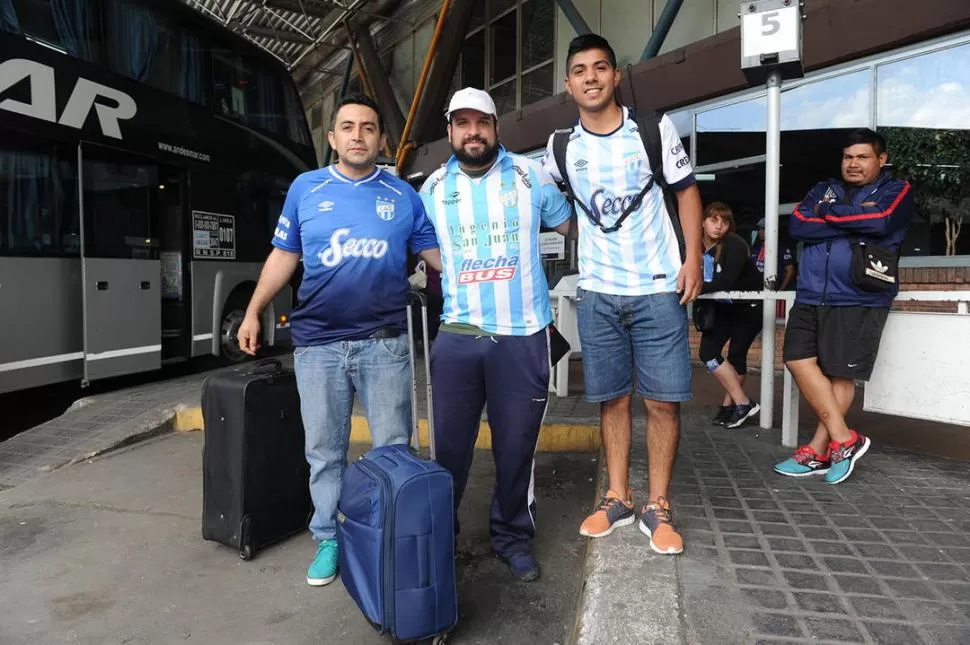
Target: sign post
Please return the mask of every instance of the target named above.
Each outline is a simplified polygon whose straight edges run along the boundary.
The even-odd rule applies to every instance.
[[[798,0],[754,0],[741,3],[739,17],[741,21],[741,69],[751,84],[766,84],[767,99],[766,162],[765,187],[765,232],[764,291],[771,292],[777,289],[779,212],[781,86],[783,79],[804,76],[801,62],[802,46],[802,3]],[[760,428],[771,429],[773,420],[776,299],[764,301],[762,339]]]

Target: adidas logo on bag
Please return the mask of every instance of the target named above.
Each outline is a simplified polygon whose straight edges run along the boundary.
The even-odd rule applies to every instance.
[[[895,277],[887,274],[889,267],[878,260],[874,261],[870,260],[870,267],[866,268],[865,272],[868,276],[891,283],[895,283]]]

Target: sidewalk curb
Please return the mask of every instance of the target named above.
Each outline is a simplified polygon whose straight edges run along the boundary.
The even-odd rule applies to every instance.
[[[551,423],[542,425],[537,448],[537,452],[576,452],[597,453],[600,449],[600,429],[598,424],[577,424]],[[172,426],[176,432],[187,432],[203,430],[204,422],[201,406],[184,406],[175,411]],[[371,437],[366,417],[354,415],[351,421],[351,443],[371,443]],[[492,449],[491,430],[487,421],[483,421],[480,426],[479,435],[475,445],[476,449]],[[429,447],[427,421],[422,418],[419,422],[419,440],[421,447]]]

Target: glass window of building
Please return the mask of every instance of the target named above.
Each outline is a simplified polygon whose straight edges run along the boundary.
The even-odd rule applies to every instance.
[[[855,128],[871,126],[870,80],[872,70],[863,70],[804,84],[782,93],[781,112],[781,165],[779,196],[782,203],[799,203],[817,182],[830,178],[838,178],[841,174],[841,156],[847,135]]]
[[[766,140],[767,106],[765,97],[761,96],[697,113],[696,122],[697,149],[695,166],[707,165],[765,154]]]
[[[474,87],[485,89],[492,95],[500,114],[520,108],[552,95],[556,84],[554,75],[555,0],[491,0],[476,4],[476,11],[488,18],[477,21],[473,16],[473,25],[484,24],[481,28],[468,35],[463,46],[457,81],[457,87]]]
[[[903,253],[909,255],[954,256],[970,254],[970,227],[964,232],[961,225],[970,221],[970,43],[878,66],[876,71],[877,89],[876,125],[887,141],[889,160],[894,174],[910,181],[914,192],[917,214],[906,240]]]

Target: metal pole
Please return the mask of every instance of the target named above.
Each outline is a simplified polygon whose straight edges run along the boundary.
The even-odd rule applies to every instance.
[[[641,61],[655,57],[659,52],[680,9],[684,0],[667,0],[666,4],[650,38],[641,56]]]
[[[355,63],[354,55],[349,54],[346,66],[344,71],[338,100],[346,95],[352,70]],[[325,136],[327,143],[323,166],[329,166],[331,160],[333,151],[326,136],[329,131],[330,123],[324,123]]]
[[[779,180],[780,158],[780,109],[781,73],[776,69],[770,72],[767,82],[767,116],[765,194],[765,232],[764,289],[768,292],[774,292],[777,284]],[[773,424],[775,336],[776,299],[765,299],[763,314],[761,378],[761,400],[760,427],[769,430]]]

